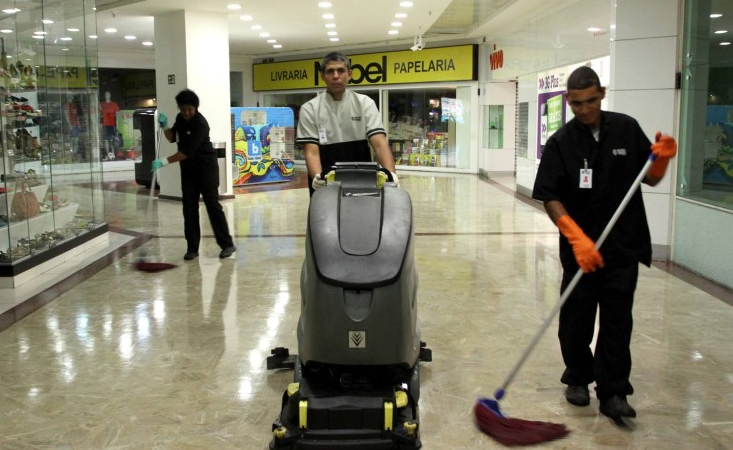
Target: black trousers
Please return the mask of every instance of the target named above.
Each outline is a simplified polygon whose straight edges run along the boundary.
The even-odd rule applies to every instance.
[[[203,199],[215,237],[217,243],[221,249],[233,246],[233,240],[229,232],[227,221],[222,207],[218,200],[218,195],[219,178],[218,167],[215,169],[197,170],[185,167],[181,165],[181,181],[184,224],[184,233],[187,244],[187,252],[198,253],[201,236],[199,216],[199,197]]]
[[[586,385],[596,381],[596,395],[601,400],[613,395],[633,395],[633,388],[629,380],[631,369],[631,358],[630,345],[633,323],[632,311],[634,294],[638,276],[638,263],[625,266],[601,269],[596,272],[584,275],[560,311],[558,335],[563,358],[566,368],[561,378],[562,382],[569,385]],[[591,351],[590,345],[593,339],[596,314],[599,310],[599,328],[595,351]],[[576,272],[564,270],[561,290],[564,290]]]

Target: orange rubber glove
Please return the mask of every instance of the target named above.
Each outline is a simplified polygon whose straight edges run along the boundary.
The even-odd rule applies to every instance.
[[[577,263],[584,273],[592,272],[604,266],[604,261],[599,251],[595,248],[595,244],[582,230],[573,220],[569,215],[565,214],[558,218],[556,224],[561,232],[568,240],[572,246],[574,255]]]
[[[653,177],[661,179],[665,173],[670,159],[677,155],[677,145],[675,139],[668,135],[662,135],[662,133],[658,131],[655,137],[655,143],[651,145],[651,150],[656,158],[649,170],[649,175]]]

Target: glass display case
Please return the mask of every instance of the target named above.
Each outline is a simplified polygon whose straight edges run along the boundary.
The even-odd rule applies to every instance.
[[[485,119],[484,128],[484,147],[491,149],[502,149],[504,146],[503,142],[504,140],[504,105],[489,105],[484,107],[484,115]]]
[[[97,80],[97,47],[93,37],[95,29],[94,0],[67,0],[63,3],[37,0],[33,2],[21,1],[3,1],[3,12],[0,17],[0,91],[2,98],[0,155],[0,277],[13,276],[70,249],[107,231],[101,187],[102,177],[99,146],[99,106]]]

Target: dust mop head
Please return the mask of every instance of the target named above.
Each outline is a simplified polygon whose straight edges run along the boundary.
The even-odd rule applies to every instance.
[[[562,424],[525,420],[505,417],[499,410],[497,400],[485,399],[478,399],[474,409],[477,426],[484,432],[505,446],[521,446],[537,444],[565,437],[570,431]]]

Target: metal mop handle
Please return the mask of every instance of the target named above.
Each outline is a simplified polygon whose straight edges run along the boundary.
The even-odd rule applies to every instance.
[[[497,389],[494,396],[496,400],[501,400],[504,396],[509,385],[510,385],[545,332],[582,277],[583,273],[582,268],[578,270],[562,294],[559,300],[534,336],[522,355],[506,378],[501,387]],[[646,175],[651,165],[656,158],[653,154],[651,154],[637,177],[631,186],[595,244],[595,248],[599,249],[605,240],[620,216],[630,201],[632,197]]]

